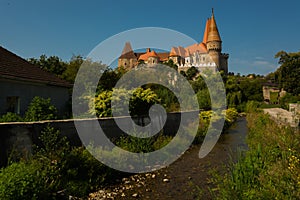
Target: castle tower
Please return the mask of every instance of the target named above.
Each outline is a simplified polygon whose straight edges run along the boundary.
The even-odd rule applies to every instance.
[[[122,67],[126,69],[130,69],[137,65],[137,58],[135,54],[132,49],[130,42],[126,42],[121,55],[118,60],[118,68],[122,68]]]
[[[212,59],[216,64],[219,69],[220,69],[224,68],[221,65],[221,59],[222,43],[218,29],[216,23],[214,16],[214,12],[212,8],[212,16],[207,22],[207,27],[205,31],[206,32],[207,30],[207,38],[205,38],[206,36],[204,35],[204,40],[206,40],[207,49],[209,54]]]

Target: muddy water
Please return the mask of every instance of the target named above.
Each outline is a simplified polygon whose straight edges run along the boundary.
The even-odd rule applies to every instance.
[[[245,118],[242,117],[237,120],[237,122],[220,137],[218,142],[210,153],[204,159],[199,159],[198,155],[200,146],[193,146],[180,158],[176,162],[165,168],[150,174],[146,174],[136,175],[125,180],[120,184],[108,190],[101,191],[100,193],[95,193],[92,199],[137,199],[170,200],[176,199],[180,200],[193,199],[213,199],[209,190],[215,187],[211,181],[213,171],[218,174],[222,174],[226,171],[226,167],[231,159],[236,157],[238,149],[248,149],[245,140],[247,132],[247,123]]]

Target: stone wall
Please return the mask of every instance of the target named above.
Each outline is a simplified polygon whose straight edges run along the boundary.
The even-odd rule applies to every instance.
[[[288,111],[281,108],[270,108],[266,109],[263,109],[264,113],[269,114],[272,119],[276,121],[279,125],[286,125],[296,128],[300,127],[299,126],[299,117],[295,115],[291,112]]]
[[[300,103],[290,103],[289,106],[289,112],[291,112],[296,115],[299,116],[300,116]]]
[[[67,137],[71,145],[76,146],[82,145],[80,138],[75,127],[74,122],[76,120],[76,124],[80,124],[84,127],[88,127],[89,132],[97,129],[93,126],[96,120],[98,122],[105,133],[107,137],[111,139],[120,137],[121,135],[125,134],[117,125],[113,118],[102,118],[100,119],[85,119],[55,120],[51,121],[31,122],[0,123],[0,166],[6,165],[9,155],[13,152],[17,152],[25,156],[31,153],[33,144],[39,144],[39,136],[42,130],[48,125],[60,131],[62,135]],[[181,116],[185,114],[185,119],[190,119],[199,114],[199,111],[190,111],[192,112],[172,113],[168,113],[166,122],[163,128],[163,133],[169,135],[176,135],[179,125],[181,121]],[[141,125],[147,125],[150,121],[149,117],[143,117],[141,118],[132,118],[135,123]],[[127,123],[128,129],[132,126],[132,124],[128,124],[126,120],[131,117],[119,117],[118,119],[122,123]]]

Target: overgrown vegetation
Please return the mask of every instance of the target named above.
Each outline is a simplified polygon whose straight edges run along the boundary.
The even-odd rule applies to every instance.
[[[56,119],[57,117],[57,109],[51,104],[51,100],[50,98],[46,99],[42,98],[37,96],[36,98],[35,96],[29,105],[25,114],[24,120],[27,121],[36,121],[47,120]]]
[[[71,147],[66,138],[61,136],[59,132],[48,126],[42,132],[40,136],[40,145],[35,148],[35,153],[29,159],[21,160],[17,162],[10,163],[6,168],[1,169],[0,176],[0,199],[57,199],[68,199],[70,194],[72,196],[82,197],[86,196],[90,192],[96,190],[106,182],[119,174],[116,172],[97,161],[87,150],[82,147]]]
[[[0,122],[19,122],[23,121],[23,118],[19,115],[15,113],[14,113],[9,112],[5,114],[0,117]]]
[[[24,117],[22,117],[18,114],[9,112],[5,114],[0,117],[0,122],[18,122],[27,121],[27,122],[31,121],[52,120],[57,119],[58,114],[56,108],[53,104],[52,106],[51,99],[49,98],[47,99],[40,97],[37,96],[33,98],[26,111]]]
[[[92,114],[96,114],[97,117],[112,117],[112,109],[111,104],[113,92],[114,92],[116,101],[119,101],[114,105],[117,106],[114,114],[118,114],[121,116],[128,115],[129,113],[126,113],[124,109],[126,107],[125,103],[129,101],[129,108],[130,115],[135,116],[146,115],[153,104],[161,102],[160,100],[154,92],[150,88],[146,89],[138,88],[132,91],[124,89],[115,89],[112,91],[104,91],[102,92],[94,98],[90,98],[90,107],[89,112]],[[129,96],[132,92],[132,97]],[[95,105],[95,107],[92,106]]]
[[[136,136],[137,137],[132,136],[122,137],[118,139],[116,143],[118,147],[120,147],[128,151],[138,153],[142,152],[145,153],[151,152],[162,148],[164,146],[168,144],[172,139],[172,137],[170,136],[163,135],[163,133],[162,132],[158,134],[155,136],[148,138],[140,138],[138,137],[139,133],[135,132],[131,134]]]
[[[121,172],[118,172],[102,164],[91,155],[88,150],[82,147],[71,147],[66,137],[63,137],[58,131],[48,125],[41,133],[39,137],[40,143],[34,147],[34,153],[31,157],[21,158],[19,160],[11,159],[12,160],[7,167],[1,169],[0,174],[0,199],[66,199],[70,196],[85,197],[91,192],[101,188],[107,182],[121,176]],[[160,133],[155,136],[150,138],[140,138],[132,136],[119,138],[116,142],[117,145],[125,150],[132,152],[151,152],[160,149],[169,143],[174,138]],[[195,140],[196,144],[202,142],[206,130],[210,121],[211,114],[208,110],[207,114],[202,114],[200,119],[201,127]],[[226,124],[232,123],[237,116],[236,109],[231,109],[226,112]],[[140,133],[134,133],[137,135]]]
[[[247,142],[249,147],[249,151],[242,153],[239,158],[237,163],[232,165],[230,168],[230,172],[224,177],[220,177],[214,181],[218,183],[217,192],[217,198],[220,199],[298,199],[300,195],[300,138],[299,130],[297,131],[288,127],[280,127],[266,115],[261,112],[252,112],[256,109],[253,105],[251,111],[247,116],[249,131],[247,138]]]

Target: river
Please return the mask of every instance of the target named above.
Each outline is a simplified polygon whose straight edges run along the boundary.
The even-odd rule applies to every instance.
[[[198,199],[213,199],[213,198],[208,190],[215,188],[211,180],[213,172],[222,175],[226,170],[228,165],[231,161],[236,159],[237,151],[243,149],[248,149],[245,140],[248,131],[246,119],[242,117],[237,120],[233,126],[229,128],[226,132],[222,134],[214,148],[206,157],[199,159],[198,155],[200,146],[193,146],[181,157],[177,161],[165,168],[152,173],[135,175],[125,179],[119,184],[107,189],[99,191],[90,195],[90,199],[133,199],[170,200],[177,199],[181,200]]]

